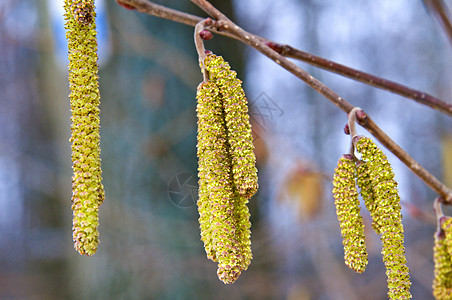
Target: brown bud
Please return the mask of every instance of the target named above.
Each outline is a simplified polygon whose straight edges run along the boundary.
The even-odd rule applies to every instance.
[[[353,138],[353,142],[352,140],[353,144],[355,144],[362,138],[364,137],[362,136],[358,135],[354,137]]]
[[[283,52],[282,45],[278,44],[279,43],[271,42],[272,41],[264,43],[273,50],[279,53],[280,55]]]
[[[346,124],[344,128],[344,132],[346,135],[350,135],[350,129],[348,124]]]
[[[367,120],[367,115],[364,111],[360,110],[359,109],[356,113],[357,121],[361,124],[365,123]]]
[[[134,10],[137,9],[133,6],[123,3],[118,0],[116,0],[117,4],[126,9],[130,10]]]
[[[204,22],[205,27],[206,26],[208,26],[212,25],[213,21],[211,18],[206,18]]]
[[[213,38],[213,34],[208,30],[202,30],[199,34],[202,39],[205,40],[209,40]]]

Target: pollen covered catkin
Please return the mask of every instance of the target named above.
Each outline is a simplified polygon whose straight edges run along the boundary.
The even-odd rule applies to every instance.
[[[389,299],[411,299],[411,294],[409,290],[411,285],[408,266],[407,268],[406,263],[404,240],[404,234],[400,202],[400,198],[398,194],[397,185],[392,168],[383,152],[367,137],[357,136],[353,141],[357,150],[361,155],[363,161],[367,163],[368,173],[371,180],[371,184],[374,195],[375,203],[370,214],[374,217],[373,221],[379,229],[381,235],[383,260],[385,264],[388,286],[388,295]]]
[[[212,81],[202,83],[198,86],[197,97],[198,137],[197,145],[199,186],[199,199],[197,203],[200,216],[199,220],[201,232],[201,238],[204,243],[207,256],[218,263],[217,276],[225,283],[232,283],[238,278],[242,271],[246,270],[251,260],[251,254],[249,228],[249,213],[246,204],[247,200],[236,194],[232,183],[231,168],[231,163],[221,95],[218,86]]]
[[[229,152],[232,160],[232,167],[233,179],[236,189],[239,194],[249,198],[255,194],[258,188],[258,183],[257,170],[255,166],[256,160],[254,149],[251,127],[249,120],[247,101],[240,80],[236,76],[236,72],[230,69],[229,64],[220,56],[209,54],[204,61],[204,66],[208,72],[210,81],[214,81],[219,89],[223,99],[223,106],[230,150]]]
[[[432,287],[435,299],[439,300],[452,299],[452,262],[448,247],[446,237],[446,233],[441,228],[439,232],[435,233],[434,238],[433,258],[434,260],[434,278]],[[447,218],[452,221],[452,218]]]
[[[374,213],[376,213],[376,208],[375,197],[372,186],[372,181],[369,172],[368,167],[368,163],[363,161],[357,161],[357,183],[360,188],[360,193],[367,209],[370,212],[372,220],[372,227],[378,235],[380,232],[380,228],[377,222],[378,216]]]
[[[443,217],[443,219],[441,221],[441,227],[445,234],[445,243],[446,243],[449,254],[450,255],[452,256],[452,217]]]
[[[94,0],[85,0],[81,1],[65,0],[64,5],[67,31],[66,36],[68,43],[70,101],[71,113],[71,144],[73,169],[72,188],[73,232],[74,247],[80,254],[91,255],[96,252],[98,245],[98,207],[103,202],[104,196],[101,173],[100,144],[100,124],[99,113],[100,97],[98,85],[97,43],[94,6]]]
[[[355,182],[356,172],[356,166],[352,156],[349,154],[344,154],[339,160],[333,179],[333,194],[335,199],[336,211],[340,225],[343,245],[344,249],[344,257],[345,263],[348,267],[356,272],[360,273],[364,272],[368,262],[367,251],[366,251],[363,220],[360,214],[359,200]]]

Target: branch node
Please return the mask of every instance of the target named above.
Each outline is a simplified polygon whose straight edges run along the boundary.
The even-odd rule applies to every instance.
[[[208,30],[205,29],[203,30],[199,33],[200,37],[204,40],[209,40],[213,38],[213,34]]]
[[[368,117],[367,115],[363,110],[359,109],[356,113],[356,118],[357,122],[361,125],[365,125],[367,123]]]
[[[136,10],[136,7],[125,3],[123,3],[118,0],[116,0],[117,4],[126,9],[131,10]]]
[[[346,135],[350,135],[350,129],[348,123],[347,123],[344,128],[344,132]]]
[[[207,26],[211,26],[213,22],[213,20],[209,17],[204,20],[204,25]]]

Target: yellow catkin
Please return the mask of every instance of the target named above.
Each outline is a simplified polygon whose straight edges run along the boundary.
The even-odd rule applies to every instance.
[[[201,235],[208,258],[218,263],[217,276],[225,283],[232,283],[238,278],[242,271],[246,270],[251,260],[251,254],[249,228],[249,213],[246,204],[248,200],[235,193],[232,181],[231,170],[231,163],[221,95],[218,86],[213,82],[202,82],[198,87],[197,97],[198,135],[197,149],[198,159],[199,193],[198,206]]]
[[[369,138],[359,136],[354,138],[354,143],[364,162],[367,163],[368,173],[371,180],[371,184],[374,195],[375,202],[371,212],[373,220],[381,234],[383,260],[385,264],[388,286],[388,297],[391,299],[411,299],[411,294],[409,290],[411,285],[409,270],[406,264],[404,241],[404,234],[400,202],[400,198],[398,194],[397,185],[392,168],[384,154]]]
[[[434,278],[432,287],[435,299],[440,300],[445,300],[452,299],[452,260],[450,254],[450,250],[447,243],[447,235],[443,229],[440,229],[439,232],[435,233],[434,238],[433,258],[434,260]],[[447,217],[448,221],[445,227],[449,227],[451,222],[452,218]],[[452,234],[449,231],[448,235]]]
[[[448,252],[449,250],[449,255],[451,255],[452,257],[452,218],[450,217],[443,217],[443,219],[441,221],[441,227],[443,230],[445,234],[445,243],[446,241]]]
[[[337,169],[336,167],[333,182],[333,194],[335,199],[336,211],[340,226],[344,250],[344,258],[346,266],[359,273],[364,272],[368,262],[367,251],[366,251],[363,220],[360,214],[359,200],[355,182],[356,172],[356,166],[352,156],[347,153],[339,159]]]
[[[247,101],[240,81],[236,76],[236,72],[230,69],[229,64],[220,56],[209,54],[204,61],[204,66],[208,72],[210,80],[215,82],[219,89],[223,99],[223,107],[228,137],[229,151],[232,162],[232,169],[234,185],[238,193],[248,198],[255,194],[258,188],[258,183],[257,170],[255,166],[256,160],[254,149],[251,127],[249,120]]]
[[[379,218],[375,214],[377,210],[376,209],[375,197],[372,186],[372,181],[367,166],[367,162],[359,161],[357,164],[357,183],[360,188],[360,193],[367,209],[370,212],[372,220],[372,227],[378,235],[380,232],[380,228],[376,220]]]
[[[94,5],[94,0],[75,1],[71,0],[65,0],[64,5],[67,31],[66,36],[68,43],[70,101],[71,107],[71,144],[73,168],[72,187],[73,233],[74,247],[79,253],[85,255],[91,255],[96,252],[98,245],[98,207],[103,202],[104,196],[101,174],[100,147],[100,127],[99,112],[100,96],[98,86],[97,44]]]

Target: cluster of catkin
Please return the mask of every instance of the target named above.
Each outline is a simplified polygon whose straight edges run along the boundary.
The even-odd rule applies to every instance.
[[[433,248],[434,268],[433,293],[435,299],[441,300],[452,299],[452,217],[446,216],[442,216],[439,221],[439,227],[434,237],[434,250]]]
[[[80,254],[91,255],[96,252],[98,245],[98,207],[103,202],[104,196],[101,174],[100,143],[100,125],[99,114],[100,96],[98,86],[98,66],[96,28],[95,21],[94,0],[65,0],[64,5],[67,31],[66,36],[68,43],[70,101],[71,113],[71,144],[73,169],[72,186],[73,234],[74,247]]]
[[[345,154],[339,160],[333,179],[333,192],[335,200],[337,216],[340,224],[344,250],[344,259],[347,266],[359,273],[363,273],[368,262],[364,232],[364,226],[360,211],[357,186],[359,186],[361,195],[367,209],[370,213],[372,218],[372,228],[381,236],[383,261],[385,265],[388,285],[388,299],[410,299],[411,295],[409,290],[411,284],[405,254],[404,239],[400,201],[397,189],[397,183],[394,179],[394,173],[384,153],[367,137],[357,136],[352,139],[357,151],[361,156],[361,160],[357,160],[352,154]]]
[[[236,77],[236,73],[222,57],[210,54],[204,58],[203,67],[208,75],[206,80],[199,85],[197,91],[197,105],[198,129],[197,144],[199,187],[199,194],[198,205],[201,236],[208,258],[218,263],[217,276],[225,283],[232,283],[238,278],[242,271],[246,270],[252,258],[251,252],[249,211],[247,205],[250,197],[256,193],[258,186],[253,142],[247,104],[240,80]]]

